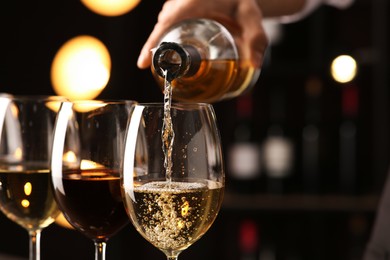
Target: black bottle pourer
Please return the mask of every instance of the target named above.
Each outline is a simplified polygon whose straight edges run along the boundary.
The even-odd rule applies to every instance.
[[[155,70],[160,76],[165,78],[165,73],[167,74],[166,77],[169,82],[177,78],[184,77],[188,77],[194,75],[198,70],[200,66],[201,57],[198,51],[192,46],[187,45],[183,45],[173,42],[162,42],[158,48],[155,51],[153,55],[153,66]]]

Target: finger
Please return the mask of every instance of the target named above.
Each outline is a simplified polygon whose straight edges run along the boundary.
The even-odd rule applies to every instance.
[[[249,59],[253,66],[260,68],[263,62],[264,53],[268,45],[268,40],[266,36],[265,31],[262,24],[262,19],[263,19],[261,11],[258,5],[255,0],[251,0],[249,1],[241,1],[238,7],[237,14],[237,20],[239,24],[242,29],[242,33],[243,55],[245,59]]]
[[[147,40],[142,48],[137,62],[137,66],[142,69],[148,68],[151,64],[152,53],[152,49],[155,48],[163,34],[171,26],[171,22],[173,17],[177,11],[175,11],[176,6],[174,0],[167,0],[164,4],[158,16],[157,22]]]
[[[141,50],[140,54],[137,61],[137,65],[140,69],[144,69],[148,68],[151,64],[152,54],[152,50],[157,44],[158,39],[161,37],[161,32],[165,32],[164,31],[163,29],[159,29],[160,25],[156,24],[154,29],[146,42]]]
[[[162,9],[159,14],[158,21],[155,26],[149,37],[145,43],[141,51],[137,62],[137,66],[142,69],[148,68],[151,64],[152,54],[152,49],[156,47],[159,41],[165,32],[175,23],[179,22],[187,17],[191,14],[187,9],[191,10],[191,5],[185,4],[182,0],[178,1],[170,0],[165,2]]]

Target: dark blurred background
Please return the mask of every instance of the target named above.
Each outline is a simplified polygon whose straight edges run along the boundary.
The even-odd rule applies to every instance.
[[[389,164],[389,18],[389,5],[387,0],[356,0],[350,8],[342,11],[325,5],[306,18],[296,23],[280,25],[282,38],[269,47],[260,78],[249,96],[252,101],[250,117],[241,118],[237,106],[242,98],[219,102],[215,104],[226,159],[226,196],[219,217],[206,235],[182,254],[180,259],[245,259],[271,260],[326,259],[339,260],[360,259],[368,240]],[[110,82],[98,98],[123,98],[141,101],[162,101],[163,97],[149,70],[140,70],[135,66],[139,52],[155,23],[164,0],[142,1],[133,11],[118,17],[105,17],[91,12],[79,1],[12,1],[0,3],[0,92],[15,94],[54,94],[50,79],[50,66],[55,54],[65,41],[83,33],[99,38],[110,51],[112,66]],[[93,243],[79,233],[54,224],[42,231],[42,259],[93,259]],[[130,225],[108,242],[107,259],[165,259],[164,255],[147,243]],[[239,138],[236,131],[244,121],[251,126],[252,136],[250,142],[260,149],[258,163],[250,179],[242,178],[230,164],[231,149]],[[0,252],[23,257],[28,256],[28,237],[26,231],[1,215],[0,220]],[[351,55],[358,62],[358,75],[349,83],[338,83],[331,77],[330,66],[334,58],[343,54]],[[278,156],[276,160],[286,160],[273,168],[264,156],[267,152],[265,145],[271,140],[283,140],[272,147],[289,158]],[[282,152],[287,143],[291,150]]]

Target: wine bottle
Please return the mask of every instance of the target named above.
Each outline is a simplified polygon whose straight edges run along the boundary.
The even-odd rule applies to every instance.
[[[239,238],[240,260],[257,260],[258,258],[258,249],[259,245],[258,228],[257,224],[254,220],[250,219],[245,219],[243,220],[242,220],[239,226]]]
[[[260,146],[258,142],[258,136],[259,132],[255,127],[253,115],[253,98],[251,94],[247,94],[239,97],[236,101],[236,123],[234,128],[233,139],[230,143],[228,150],[228,171],[227,188],[234,192],[247,193],[257,193],[261,188],[261,159]]]
[[[263,164],[267,177],[267,191],[270,193],[283,193],[287,192],[287,185],[292,175],[294,163],[294,144],[287,130],[286,117],[285,90],[278,86],[273,86],[270,95],[270,125],[267,132],[267,136],[262,145]]]
[[[320,169],[320,139],[322,134],[320,130],[321,115],[320,100],[322,89],[322,82],[317,77],[312,77],[307,80],[305,87],[305,102],[306,100],[305,108],[305,123],[302,134],[302,164],[303,186],[303,191],[306,193],[319,193],[321,190],[320,180],[321,182]]]
[[[256,82],[260,74],[260,70],[252,65],[248,58],[243,56],[239,46],[230,31],[222,24],[213,20],[205,19],[189,19],[181,22],[173,26],[163,35],[153,53],[151,70],[160,88],[163,90],[165,79],[172,83],[172,99],[180,101],[214,102],[239,96],[251,89]],[[167,74],[169,78],[164,78]]]
[[[339,131],[340,155],[340,191],[341,193],[352,194],[356,192],[357,180],[357,150],[357,129],[356,122],[359,102],[358,95],[358,89],[356,85],[348,85],[342,86],[342,100],[341,98],[342,106],[342,120]]]

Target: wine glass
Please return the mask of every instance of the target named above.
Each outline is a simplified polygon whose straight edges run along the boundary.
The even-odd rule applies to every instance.
[[[53,223],[60,212],[53,197],[50,182],[50,161],[53,132],[57,111],[63,98],[54,96],[21,96],[1,95],[0,100],[0,209],[7,217],[27,230],[29,234],[29,260],[40,260],[40,244],[41,230]]]
[[[121,172],[121,190],[127,213],[136,229],[142,236],[154,246],[159,249],[171,260],[178,259],[179,254],[202,237],[210,227],[216,218],[222,203],[224,191],[224,172],[220,138],[213,107],[208,104],[172,104],[168,112],[164,104],[137,104],[134,109],[127,132],[123,164]]]
[[[63,102],[59,110],[55,128],[51,166],[52,170],[52,182],[55,198],[59,207],[67,221],[77,230],[92,240],[95,246],[95,259],[105,259],[106,244],[108,240],[130,222],[122,201],[120,187],[119,170],[123,156],[124,140],[128,120],[131,114],[134,102],[123,100],[85,100],[83,101]]]

